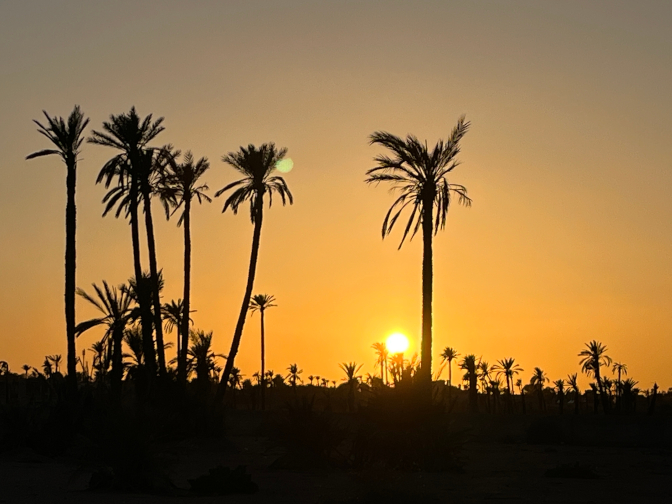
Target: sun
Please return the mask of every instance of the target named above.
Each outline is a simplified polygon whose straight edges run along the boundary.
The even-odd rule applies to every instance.
[[[386,341],[386,346],[388,350],[391,354],[403,353],[407,350],[409,346],[409,342],[408,338],[404,335],[397,332],[389,336]]]

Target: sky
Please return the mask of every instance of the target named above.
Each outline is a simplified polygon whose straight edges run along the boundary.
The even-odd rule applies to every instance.
[[[666,1],[345,1],[96,1],[1,0],[0,5],[0,239],[0,356],[17,372],[24,363],[39,367],[46,354],[66,354],[63,306],[65,169],[57,157],[25,161],[25,155],[50,146],[31,122],[47,113],[66,116],[78,103],[97,131],[108,117],[136,106],[140,115],[164,116],[166,130],[155,140],[209,159],[212,167],[204,178],[213,193],[237,177],[220,158],[244,145],[272,142],[287,149],[295,168],[284,177],[296,200],[293,206],[274,205],[265,215],[254,293],[274,294],[278,306],[267,311],[267,368],[282,373],[295,362],[305,373],[340,381],[339,363],[355,361],[373,374],[375,357],[370,345],[399,330],[411,338],[410,353],[420,350],[422,241],[418,237],[398,250],[401,229],[381,240],[381,223],[394,198],[385,187],[366,186],[363,178],[382,148],[368,145],[368,135],[380,129],[401,136],[411,133],[431,144],[448,136],[462,113],[472,122],[450,181],[467,186],[473,207],[452,206],[447,225],[434,241],[434,370],[439,369],[441,349],[451,345],[462,355],[473,353],[490,363],[511,356],[524,368],[524,382],[538,365],[554,380],[580,371],[577,355],[590,339],[604,342],[612,359],[624,363],[641,388],[672,386],[672,266],[672,148],[670,122],[672,115],[672,4]],[[214,332],[215,352],[227,355],[244,290],[253,231],[247,212],[223,214],[220,198],[193,210],[193,316],[195,327]],[[105,190],[94,181],[104,162],[116,153],[105,147],[84,144],[78,170],[77,285],[87,290],[94,283],[122,284],[133,274],[129,223],[102,215]],[[154,207],[159,264],[166,278],[164,301],[182,297],[182,233],[174,219],[166,221],[158,204]],[[259,367],[259,316],[248,317],[236,366],[249,378]],[[78,338],[79,351],[92,345],[103,333],[92,330]],[[97,314],[82,298],[76,301],[79,322]]]

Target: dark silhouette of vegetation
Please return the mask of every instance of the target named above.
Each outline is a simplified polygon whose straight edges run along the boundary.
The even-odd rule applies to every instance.
[[[432,247],[433,235],[444,228],[452,194],[457,195],[459,204],[470,206],[472,201],[467,195],[467,189],[461,185],[449,183],[447,177],[459,164],[456,158],[460,151],[460,141],[469,129],[469,123],[461,116],[447,141],[439,140],[431,152],[414,135],[408,135],[405,140],[389,133],[380,131],[373,133],[370,137],[370,143],[380,145],[392,151],[393,157],[378,155],[374,159],[378,165],[367,171],[366,183],[390,182],[393,188],[401,193],[387,213],[382,226],[382,238],[389,234],[403,211],[409,206],[411,213],[402,236],[399,249],[411,231],[411,238],[422,228],[423,244],[422,289],[423,304],[422,315],[422,334],[420,376],[427,385],[431,382],[432,372],[432,330],[433,256]]]
[[[265,309],[278,306],[274,304],[275,300],[274,296],[266,294],[258,294],[253,296],[249,306],[252,313],[259,311],[261,319],[261,370],[260,375],[261,397],[261,406],[262,410],[265,410],[265,394],[266,390],[265,361]],[[312,376],[311,378],[311,385],[312,383]]]
[[[83,138],[83,132],[90,119],[85,118],[77,104],[66,121],[61,117],[51,117],[45,110],[43,113],[47,121],[46,126],[35,120],[38,127],[38,131],[52,142],[57,149],[46,149],[29,154],[26,159],[30,159],[48,155],[59,155],[66,166],[67,171],[66,180],[67,201],[66,206],[66,240],[65,263],[65,307],[67,350],[67,361],[68,381],[71,393],[75,393],[77,389],[76,376],[76,357],[75,328],[76,322],[75,311],[76,267],[76,190],[77,168],[78,159]]]
[[[611,365],[612,361],[610,357],[606,355],[607,348],[601,343],[593,339],[592,341],[586,344],[586,348],[579,353],[580,361],[583,372],[594,377],[596,386],[598,388],[604,412],[607,413],[610,411],[610,405],[605,394],[604,385],[601,378],[601,374],[600,370],[601,366],[607,366]]]
[[[230,373],[238,351],[245,321],[252,294],[258,257],[263,217],[264,196],[268,195],[269,209],[271,205],[273,193],[278,193],[284,206],[286,202],[293,203],[293,197],[282,177],[273,175],[277,164],[283,159],[287,152],[286,148],[278,150],[273,143],[263,144],[258,148],[250,144],[247,148],[241,147],[238,152],[231,152],[223,157],[223,161],[231,166],[245,177],[225,186],[214,194],[216,198],[230,190],[234,190],[226,200],[222,212],[230,208],[236,215],[241,204],[249,200],[250,204],[250,217],[254,227],[251,255],[246,288],[243,299],[230,350],[218,390],[218,402],[222,400],[227,386]]]

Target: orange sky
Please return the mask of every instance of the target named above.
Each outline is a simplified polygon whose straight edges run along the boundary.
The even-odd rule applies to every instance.
[[[274,206],[265,217],[255,292],[275,294],[279,306],[267,314],[268,367],[279,373],[295,362],[309,374],[341,379],[338,362],[356,361],[373,373],[372,344],[399,330],[417,339],[421,320],[421,242],[418,238],[397,252],[399,232],[382,242],[379,228],[393,197],[382,187],[367,187],[362,180],[379,148],[367,146],[367,136],[375,130],[415,134],[431,143],[447,135],[462,112],[472,122],[453,181],[468,186],[474,208],[452,207],[447,228],[435,241],[435,356],[447,345],[493,362],[512,355],[523,367],[526,381],[538,365],[554,380],[579,370],[577,354],[591,338],[605,342],[613,359],[624,362],[641,387],[672,385],[669,359],[672,352],[672,227],[670,119],[672,115],[672,6],[667,2],[479,2],[411,1],[59,2],[4,1],[0,7],[0,141],[3,181],[0,191],[0,358],[17,371],[24,362],[39,366],[45,354],[64,353],[63,278],[65,170],[56,157],[24,162],[26,154],[49,146],[31,122],[43,110],[65,116],[78,102],[97,130],[108,116],[136,106],[141,114],[165,116],[166,131],[156,139],[212,160],[206,179],[214,192],[236,177],[220,156],[243,145],[273,141],[288,148],[295,169],[285,177],[296,199],[293,207]],[[227,353],[244,289],[252,231],[247,215],[221,215],[222,200],[193,213],[193,298],[195,326],[214,331],[216,352]],[[123,283],[132,273],[130,230],[125,221],[101,217],[104,189],[93,182],[111,150],[86,144],[80,164],[78,191],[78,285],[88,289],[92,282]],[[182,235],[175,222],[164,222],[156,206],[158,258],[166,276],[165,299],[182,296]],[[255,315],[247,323],[237,364],[248,378],[258,367],[259,318]],[[92,331],[79,339],[80,348],[89,347],[100,334]],[[78,299],[79,321],[96,313]]]

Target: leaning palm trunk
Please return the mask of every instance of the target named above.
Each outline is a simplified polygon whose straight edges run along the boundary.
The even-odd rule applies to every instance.
[[[76,366],[77,359],[76,355],[75,330],[76,323],[75,310],[76,275],[76,205],[75,201],[76,183],[76,159],[68,160],[66,184],[67,188],[66,221],[65,280],[65,306],[67,349],[67,380],[71,392],[76,393],[77,389]]]
[[[145,183],[141,194],[143,199],[146,231],[147,237],[151,282],[153,309],[153,321],[156,334],[156,348],[158,359],[158,367],[159,375],[163,377],[166,373],[165,355],[164,350],[163,332],[161,314],[161,304],[159,288],[158,271],[156,255],[156,249],[151,209],[150,190]]]
[[[239,316],[235,330],[231,346],[217,392],[216,402],[220,403],[223,401],[228,381],[240,343],[245,321],[251,298],[255,276],[260,242],[260,237],[263,218],[263,192],[257,199],[256,203],[253,239],[247,284]]]
[[[433,204],[435,196],[435,191],[431,193],[427,193],[423,202],[423,213],[422,220],[423,242],[422,285],[422,332],[420,377],[421,381],[431,385],[432,369],[432,308],[433,286],[433,268],[432,255],[433,227],[432,218]]]
[[[136,177],[132,177],[130,191],[130,214],[132,238],[134,270],[137,294],[140,312],[143,340],[143,350],[148,381],[151,382],[156,372],[156,364],[154,346],[152,332],[152,317],[148,292],[144,284],[140,259],[140,245],[138,215],[138,208],[136,204],[138,191]]]
[[[183,313],[181,323],[179,339],[181,337],[181,350],[178,355],[178,380],[181,384],[186,385],[187,377],[186,369],[187,365],[187,354],[189,335],[190,290],[191,252],[190,223],[190,205],[191,201],[188,197],[185,201],[184,220],[183,226],[184,228],[184,281],[183,304]]]

